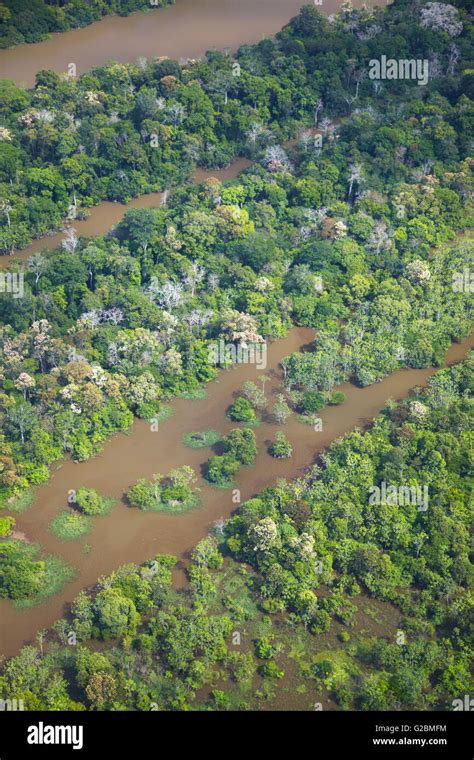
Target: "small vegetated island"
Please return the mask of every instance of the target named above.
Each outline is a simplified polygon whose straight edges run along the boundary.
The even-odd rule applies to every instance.
[[[183,441],[187,447],[200,449],[201,448],[208,448],[213,446],[221,440],[221,435],[217,431],[211,430],[205,431],[195,431],[184,435]]]
[[[237,428],[232,430],[224,439],[224,451],[223,455],[215,455],[210,457],[207,464],[206,479],[213,485],[220,488],[231,488],[233,485],[233,477],[239,470],[242,465],[250,465],[254,463],[257,455],[257,447],[255,434],[251,428]]]
[[[144,511],[165,511],[176,513],[185,511],[199,505],[198,489],[192,487],[197,479],[195,472],[191,467],[185,465],[170,472],[166,478],[156,473],[152,481],[141,480],[128,491],[127,497],[130,504]]]
[[[312,348],[283,359],[284,385],[270,401],[263,379],[246,385],[226,413],[236,427],[220,442],[224,453],[209,456],[208,482],[227,489],[239,468],[251,466],[256,454],[255,429],[264,414],[282,427],[292,414],[312,425],[325,405],[345,403],[337,386],[348,380],[367,387],[400,368],[441,367],[449,345],[472,332],[472,224],[473,26],[468,4],[397,0],[386,9],[354,9],[347,4],[329,20],[309,5],[273,39],[240,48],[235,60],[217,51],[183,65],[169,59],[105,65],[72,79],[41,71],[31,91],[0,81],[0,250],[6,255],[76,218],[104,199],[126,201],[142,193],[167,189],[159,209],[130,209],[110,235],[79,239],[71,226],[58,250],[9,261],[0,298],[1,423],[0,452],[0,596],[35,605],[71,577],[66,566],[15,535],[12,514],[32,504],[32,489],[48,481],[50,464],[68,455],[80,462],[98,454],[106,437],[130,427],[135,416],[152,421],[168,415],[170,397],[202,398],[202,385],[217,377],[222,364],[210,361],[211,346],[259,344],[284,336],[293,324],[316,329]],[[185,592],[173,589],[170,574],[177,558],[160,555],[142,566],[126,565],[74,600],[71,616],[41,635],[41,653],[31,645],[1,666],[0,697],[24,699],[26,709],[186,709],[192,705],[214,709],[247,709],[292,696],[306,710],[327,695],[343,710],[446,709],[473,688],[469,670],[472,569],[469,553],[469,459],[473,359],[469,355],[462,364],[440,371],[403,403],[390,403],[369,429],[336,441],[307,476],[274,485],[247,502],[194,549]],[[183,512],[199,503],[193,469],[185,466],[131,487],[128,502],[145,511]],[[102,496],[85,492],[54,528],[65,536],[101,513]],[[195,167],[221,168],[243,154],[254,163],[228,184],[210,178],[199,186],[184,182]],[[197,430],[184,441],[190,447],[214,446],[223,435]],[[277,429],[269,452],[278,459],[291,456],[291,441]],[[3,12],[4,39],[18,41],[24,20]],[[408,77],[383,76],[382,57],[407,62]],[[111,641],[96,652],[95,639]],[[53,17],[72,12],[69,3]],[[77,646],[67,645],[72,630]]]
[[[51,523],[50,529],[53,534],[62,540],[75,540],[87,536],[90,532],[92,528],[92,517],[109,514],[115,503],[116,500],[102,497],[95,489],[81,488],[71,494],[71,505],[75,509],[69,509],[58,514]]]

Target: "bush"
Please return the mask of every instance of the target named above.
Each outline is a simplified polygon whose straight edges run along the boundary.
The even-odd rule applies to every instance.
[[[326,680],[329,676],[333,674],[334,670],[334,666],[330,660],[324,660],[314,664],[312,668],[313,674],[317,679]]]
[[[38,548],[16,540],[9,540],[0,544],[0,596],[15,599],[32,595],[38,592],[44,579],[45,573],[45,563],[41,561],[35,561],[35,556],[38,552]]]
[[[19,513],[23,512],[33,504],[34,498],[34,493],[32,489],[28,489],[20,492],[20,494],[9,499],[4,503],[0,504],[0,508],[8,508],[8,511]]]
[[[234,421],[241,422],[245,422],[248,424],[254,424],[257,422],[257,418],[253,408],[249,401],[244,398],[238,398],[230,407],[227,413],[228,418]]]
[[[232,478],[238,471],[240,467],[239,462],[229,454],[222,456],[213,456],[209,458],[207,467],[206,478],[210,483],[220,488],[231,488],[233,484]]]
[[[257,453],[257,448],[255,435],[252,430],[245,428],[238,428],[231,431],[225,439],[224,445],[226,453],[241,464],[250,465],[255,461]]]
[[[315,614],[311,623],[310,628],[311,633],[316,634],[320,634],[328,632],[330,628],[331,623],[331,619],[328,613],[324,610],[317,610]]]
[[[206,389],[201,387],[196,388],[180,392],[177,397],[188,400],[203,400],[207,398],[207,393]]]
[[[275,655],[276,651],[270,640],[267,636],[263,636],[260,638],[255,640],[255,649],[258,659],[269,660]]]
[[[192,467],[184,466],[171,471],[166,479],[158,474],[154,475],[153,480],[149,481],[142,479],[129,489],[127,496],[129,503],[145,511],[160,511],[181,512],[199,505],[199,497],[191,488],[196,478]]]
[[[279,679],[283,678],[284,674],[284,671],[279,669],[276,663],[272,660],[266,662],[259,668],[260,674],[264,677]]]
[[[161,410],[161,405],[159,400],[152,402],[146,402],[142,404],[137,408],[135,413],[137,417],[151,422],[158,417]]]
[[[337,704],[344,709],[348,709],[350,707],[353,697],[352,693],[346,686],[342,685],[337,685],[333,690],[333,696]]]
[[[332,394],[329,400],[329,404],[332,405],[339,405],[345,402],[346,398],[346,396],[343,392],[337,391]]]
[[[281,459],[286,459],[291,457],[293,453],[293,448],[283,433],[280,431],[276,433],[275,440],[270,447],[270,453],[274,458]]]
[[[198,505],[199,501],[197,494],[194,494],[190,488],[182,485],[170,485],[163,488],[161,497],[162,499],[162,509],[174,512],[180,512],[189,509]]]
[[[14,529],[16,522],[14,518],[10,516],[0,518],[0,537],[7,537],[11,535]]]
[[[102,515],[108,513],[114,504],[114,500],[103,498],[95,489],[79,488],[76,494],[76,503],[82,513],[89,516]]]
[[[149,511],[156,510],[161,504],[161,476],[154,476],[153,481],[148,481],[144,479],[140,480],[128,490],[127,497],[130,504],[144,511]]]
[[[325,404],[325,400],[322,394],[318,392],[314,391],[306,391],[303,397],[302,406],[302,410],[306,413],[312,413],[317,412],[324,408]]]

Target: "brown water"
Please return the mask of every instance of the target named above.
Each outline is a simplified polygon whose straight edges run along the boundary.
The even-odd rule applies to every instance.
[[[59,73],[66,72],[70,63],[75,63],[78,76],[95,65],[102,65],[111,60],[122,62],[134,61],[139,57],[167,56],[176,59],[198,58],[212,48],[236,50],[241,44],[257,42],[276,33],[309,2],[304,0],[176,0],[175,4],[165,9],[157,9],[146,13],[138,12],[126,17],[107,17],[85,28],[51,36],[48,40],[30,45],[20,45],[12,49],[0,51],[0,77],[11,79],[23,86],[34,85],[36,72],[42,69],[50,69]],[[320,10],[327,14],[334,13],[341,4],[340,0],[324,0]],[[379,0],[368,5],[386,5],[386,0]],[[354,5],[361,7],[363,0],[355,0]]]
[[[117,202],[105,201],[90,209],[88,218],[84,220],[75,220],[69,224],[77,231],[79,236],[90,237],[104,234],[110,230],[120,221],[129,208],[159,208],[163,197],[163,193],[149,193],[133,199],[127,204]],[[0,256],[0,269],[7,268],[13,260],[25,260],[35,253],[42,251],[53,250],[61,245],[61,241],[65,238],[65,232],[61,231],[35,240],[22,250],[15,250],[11,256]],[[246,158],[238,158],[228,168],[208,170],[196,169],[190,178],[193,183],[199,184],[209,177],[214,177],[223,182],[233,179],[245,168],[252,163]]]
[[[26,512],[17,516],[17,528],[27,539],[40,543],[45,552],[61,556],[78,570],[78,577],[43,605],[29,610],[16,610],[8,600],[0,600],[0,652],[5,655],[15,654],[25,642],[32,641],[37,630],[47,628],[67,611],[67,605],[82,588],[92,586],[99,577],[128,562],[140,563],[158,553],[172,553],[184,562],[190,551],[220,518],[228,518],[239,505],[232,502],[232,492],[213,489],[200,477],[202,507],[180,515],[143,513],[121,501],[107,517],[95,518],[92,532],[85,540],[91,547],[89,554],[84,553],[83,542],[61,542],[48,532],[47,527],[56,514],[66,508],[68,491],[83,486],[96,488],[103,493],[121,500],[130,486],[142,477],[149,478],[155,473],[166,474],[171,468],[188,464],[200,471],[212,451],[189,449],[182,444],[182,434],[195,430],[215,429],[224,433],[236,425],[225,420],[225,413],[245,379],[258,381],[259,372],[254,365],[240,365],[233,369],[221,372],[218,379],[207,385],[208,395],[205,400],[193,401],[179,399],[171,402],[176,415],[161,424],[158,432],[153,432],[145,421],[136,421],[128,434],[120,434],[106,442],[100,456],[78,465],[67,459],[56,468],[48,484],[38,489],[34,505]],[[243,502],[280,478],[298,477],[332,441],[358,426],[364,426],[379,413],[389,398],[401,399],[415,386],[422,386],[435,369],[399,370],[380,383],[362,389],[346,383],[342,388],[348,398],[341,407],[329,407],[321,413],[324,431],[318,432],[291,417],[283,429],[295,449],[291,460],[277,461],[268,454],[267,448],[279,427],[266,420],[255,431],[259,447],[256,465],[243,467],[235,478]],[[271,402],[281,383],[280,361],[291,352],[304,349],[314,338],[313,331],[306,328],[293,328],[285,338],[268,346],[268,365],[264,373],[272,377],[265,390]],[[459,362],[474,345],[474,334],[461,344],[453,345],[447,355],[447,364]]]

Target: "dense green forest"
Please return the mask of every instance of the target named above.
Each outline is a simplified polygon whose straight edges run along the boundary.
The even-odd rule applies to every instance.
[[[120,710],[247,709],[276,704],[280,691],[304,709],[452,709],[452,701],[472,689],[469,648],[472,644],[472,566],[469,560],[470,501],[472,497],[472,402],[474,355],[460,365],[436,373],[423,391],[400,404],[390,404],[367,432],[355,431],[335,443],[306,477],[269,488],[243,505],[238,514],[197,545],[187,571],[189,582],[185,590],[173,590],[170,578],[176,558],[160,555],[141,566],[125,565],[99,583],[92,593],[81,592],[73,604],[70,618],[57,621],[53,631],[38,634],[38,647],[29,646],[6,664],[0,677],[0,696],[25,700],[25,709]],[[426,510],[412,501],[371,504],[371,488],[384,482],[428,489],[429,503]]]
[[[24,42],[35,42],[45,39],[52,32],[63,32],[73,28],[86,26],[106,15],[113,14],[126,15],[137,10],[148,10],[153,7],[163,7],[170,4],[175,0],[28,0],[27,7],[24,0],[1,0],[0,5],[0,48],[8,48]]]
[[[465,91],[470,81],[459,63],[451,76],[438,76],[425,88],[413,82],[387,82],[375,98],[371,82],[362,81],[357,106],[336,130],[322,120],[322,148],[306,132],[288,154],[276,141],[283,131],[288,138],[305,112],[322,98],[328,109],[345,112],[344,95],[358,86],[347,68],[347,49],[367,58],[370,46],[387,47],[396,27],[405,23],[404,2],[374,16],[388,28],[367,40],[353,30],[376,21],[362,12],[343,13],[332,24],[314,9],[307,9],[276,38],[240,51],[241,76],[224,80],[237,91],[215,95],[215,85],[233,63],[216,52],[187,70],[170,61],[136,67],[115,65],[84,76],[75,84],[45,72],[31,93],[4,82],[7,123],[19,131],[31,99],[71,110],[80,91],[97,84],[113,102],[134,113],[147,134],[156,129],[170,135],[170,150],[134,142],[139,133],[132,120],[98,114],[85,115],[77,128],[57,130],[49,118],[32,122],[33,142],[23,146],[21,134],[2,142],[9,174],[8,190],[20,189],[3,215],[7,237],[30,227],[38,203],[38,219],[48,227],[48,208],[60,217],[71,197],[62,173],[68,164],[75,186],[101,188],[102,182],[89,166],[105,163],[105,185],[115,181],[110,171],[127,157],[152,162],[146,171],[182,171],[183,140],[212,157],[211,145],[236,155],[246,141],[256,160],[237,181],[224,185],[210,179],[200,187],[180,186],[170,193],[167,204],[156,210],[130,210],[110,236],[78,240],[71,229],[60,250],[11,264],[11,272],[25,275],[23,298],[5,292],[0,300],[3,391],[0,401],[3,422],[1,490],[3,501],[48,478],[48,464],[69,452],[79,461],[97,453],[105,436],[130,426],[134,414],[149,419],[160,412],[163,397],[191,390],[216,376],[216,367],[209,362],[209,345],[218,338],[233,342],[281,337],[292,323],[317,327],[316,353],[288,358],[288,394],[298,385],[304,389],[330,391],[336,383],[351,378],[366,386],[401,366],[421,367],[440,364],[450,343],[468,335],[473,320],[469,287],[452,287],[473,259],[469,237],[454,244],[447,242],[472,222],[472,176],[467,139],[474,109]],[[177,126],[144,119],[140,104],[152,102],[160,114],[175,106],[184,118]],[[414,49],[423,37],[442,51],[447,35],[420,28],[403,42]],[[36,144],[36,166],[22,171],[23,153]],[[127,188],[128,177],[146,175],[134,168],[117,180]],[[60,160],[56,152],[66,139],[70,155]],[[132,82],[142,83],[134,101],[128,90]],[[34,198],[22,197],[24,182]],[[459,49],[470,47],[460,34]],[[109,158],[98,157],[107,143]]]
[[[216,51],[183,66],[170,59],[111,65],[94,69],[77,78],[41,71],[34,89],[27,91],[4,79],[0,86],[0,193],[3,200],[0,216],[0,251],[7,253],[60,226],[63,217],[82,217],[89,207],[105,199],[125,201],[144,192],[166,189],[188,177],[194,166],[221,167],[243,154],[259,160],[272,173],[293,169],[281,143],[302,129],[309,173],[297,187],[294,206],[329,211],[328,232],[349,213],[346,205],[360,201],[359,211],[375,216],[377,244],[383,253],[385,223],[402,227],[395,241],[401,246],[430,245],[445,236],[446,228],[462,224],[458,201],[465,201],[470,189],[469,136],[472,131],[472,18],[461,10],[454,38],[438,27],[423,25],[422,10],[407,23],[407,3],[399,0],[394,7],[372,13],[344,10],[333,23],[309,7],[274,39],[241,48],[237,61]],[[372,80],[368,75],[369,61],[382,55],[429,60],[431,76],[425,87],[412,80]],[[422,210],[433,190],[444,221],[439,230],[435,228],[432,208],[430,222],[411,217],[423,197]],[[317,124],[324,132],[322,155],[306,129]],[[303,216],[302,226],[312,229],[319,216]],[[430,177],[417,194],[415,178]],[[359,224],[361,235],[370,233],[363,219]]]
[[[49,465],[67,455],[80,462],[98,454],[106,437],[129,428],[135,417],[153,421],[167,415],[166,399],[199,393],[226,363],[210,361],[210,349],[220,341],[233,346],[266,344],[299,324],[317,330],[312,350],[284,358],[284,384],[271,412],[281,425],[292,412],[309,421],[327,404],[345,403],[336,387],[347,380],[367,387],[400,368],[441,367],[448,347],[472,332],[472,226],[473,24],[466,5],[397,1],[386,10],[354,10],[347,4],[329,20],[310,5],[272,40],[240,48],[236,60],[217,51],[182,66],[169,59],[103,66],[76,78],[41,71],[31,91],[0,81],[0,249],[6,254],[78,217],[104,199],[125,201],[144,192],[167,190],[160,209],[131,209],[107,236],[79,239],[70,225],[60,249],[9,262],[8,277],[23,289],[0,294],[0,507],[12,512],[32,502],[32,488],[49,480]],[[71,617],[8,663],[0,674],[0,694],[25,700],[28,709],[229,709],[278,703],[279,694],[292,693],[306,709],[329,698],[333,706],[360,709],[448,709],[452,699],[469,692],[468,655],[471,569],[468,546],[471,356],[462,365],[441,371],[405,403],[389,405],[367,433],[358,431],[335,443],[307,477],[270,488],[241,506],[236,516],[195,548],[185,591],[172,590],[173,557],[158,557],[141,567],[125,566],[75,601]],[[0,523],[0,594],[23,606],[57,591],[74,571],[11,534],[15,523],[7,516]],[[229,487],[238,468],[252,465],[256,454],[254,427],[268,402],[262,389],[248,385],[227,412],[236,427],[222,441],[223,453],[209,458],[205,476],[214,487]],[[184,511],[199,506],[192,468],[186,467],[132,486],[128,502],[142,510]],[[370,79],[369,61],[383,56],[429,61],[430,81]],[[51,529],[66,540],[91,529],[93,517],[109,507],[98,493],[86,493],[78,515],[62,515]],[[198,186],[186,182],[195,166],[223,167],[242,154],[253,162],[235,181],[223,183],[211,177]],[[383,483],[420,490],[430,504],[371,502],[371,489]],[[270,450],[275,459],[291,457],[292,445],[279,430]],[[188,445],[199,446],[219,433],[190,433]],[[112,645],[86,647],[90,640],[114,640]]]

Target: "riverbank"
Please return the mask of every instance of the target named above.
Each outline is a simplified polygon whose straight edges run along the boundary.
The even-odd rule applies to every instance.
[[[90,209],[88,217],[83,220],[75,220],[68,225],[74,228],[80,237],[92,237],[105,234],[118,224],[129,209],[138,208],[145,208],[149,209],[158,208],[162,205],[163,193],[149,193],[134,198],[127,204],[109,201],[104,201]],[[62,241],[66,236],[63,230],[41,238],[37,238],[24,249],[16,250],[9,256],[0,256],[0,270],[8,268],[12,261],[18,260],[25,261],[34,254],[43,251],[51,251],[60,246]],[[207,170],[198,168],[192,173],[190,181],[195,184],[200,184],[210,177],[214,177],[223,182],[234,179],[246,168],[251,165],[251,161],[244,158],[238,158],[225,168]]]
[[[201,57],[208,49],[235,50],[243,44],[255,43],[276,33],[307,4],[307,0],[189,0],[176,0],[175,4],[148,12],[136,12],[126,17],[108,16],[86,27],[52,35],[48,40],[32,44],[22,44],[10,49],[0,50],[0,77],[14,80],[19,86],[28,87],[34,85],[36,72],[45,69],[61,73],[66,72],[70,63],[75,63],[77,75],[113,60],[129,63],[141,56],[148,57],[167,56],[177,60]],[[337,11],[342,0],[325,0],[319,10],[328,15]],[[370,0],[368,6],[386,5],[385,0]],[[354,0],[354,6],[361,7],[364,0]]]
[[[225,412],[246,380],[258,380],[258,371],[254,365],[241,365],[222,373],[208,387],[208,398],[196,401],[177,399],[171,402],[175,414],[154,432],[145,421],[136,421],[128,434],[118,435],[106,442],[101,456],[78,464],[65,460],[55,469],[49,483],[37,490],[34,507],[17,516],[17,528],[30,540],[40,543],[45,552],[62,557],[78,571],[77,578],[42,606],[25,610],[16,610],[8,600],[0,600],[0,652],[7,656],[13,655],[26,643],[33,639],[37,630],[50,627],[56,619],[64,615],[68,605],[83,588],[94,585],[99,577],[128,562],[140,563],[160,552],[174,554],[180,561],[176,580],[183,582],[182,568],[190,551],[217,521],[228,518],[239,506],[231,491],[218,491],[208,486],[202,477],[204,464],[211,452],[207,449],[190,449],[182,443],[184,433],[212,428],[225,435],[235,425],[225,419]],[[346,383],[338,389],[346,393],[346,402],[338,407],[328,407],[320,415],[323,422],[321,433],[298,422],[293,415],[283,429],[295,449],[291,460],[274,460],[268,452],[268,447],[279,426],[265,421],[255,430],[259,451],[255,466],[241,470],[236,479],[241,503],[281,478],[299,477],[333,441],[357,427],[364,427],[383,409],[388,399],[402,399],[414,386],[423,386],[436,368],[401,370],[374,385],[362,388]],[[202,508],[177,516],[163,513],[143,513],[127,506],[123,495],[138,478],[149,478],[156,472],[164,472],[188,463],[202,474],[197,485],[201,488]],[[64,545],[49,533],[47,526],[66,505],[68,491],[80,486],[92,488],[121,501],[112,514],[96,522],[93,532],[87,539],[87,554],[79,541]],[[311,329],[296,327],[284,338],[269,345],[266,373],[272,378],[266,389],[269,398],[273,399],[281,384],[280,361],[289,354],[307,348],[315,336]],[[459,362],[474,345],[474,334],[462,343],[452,345],[446,356],[446,365]]]

